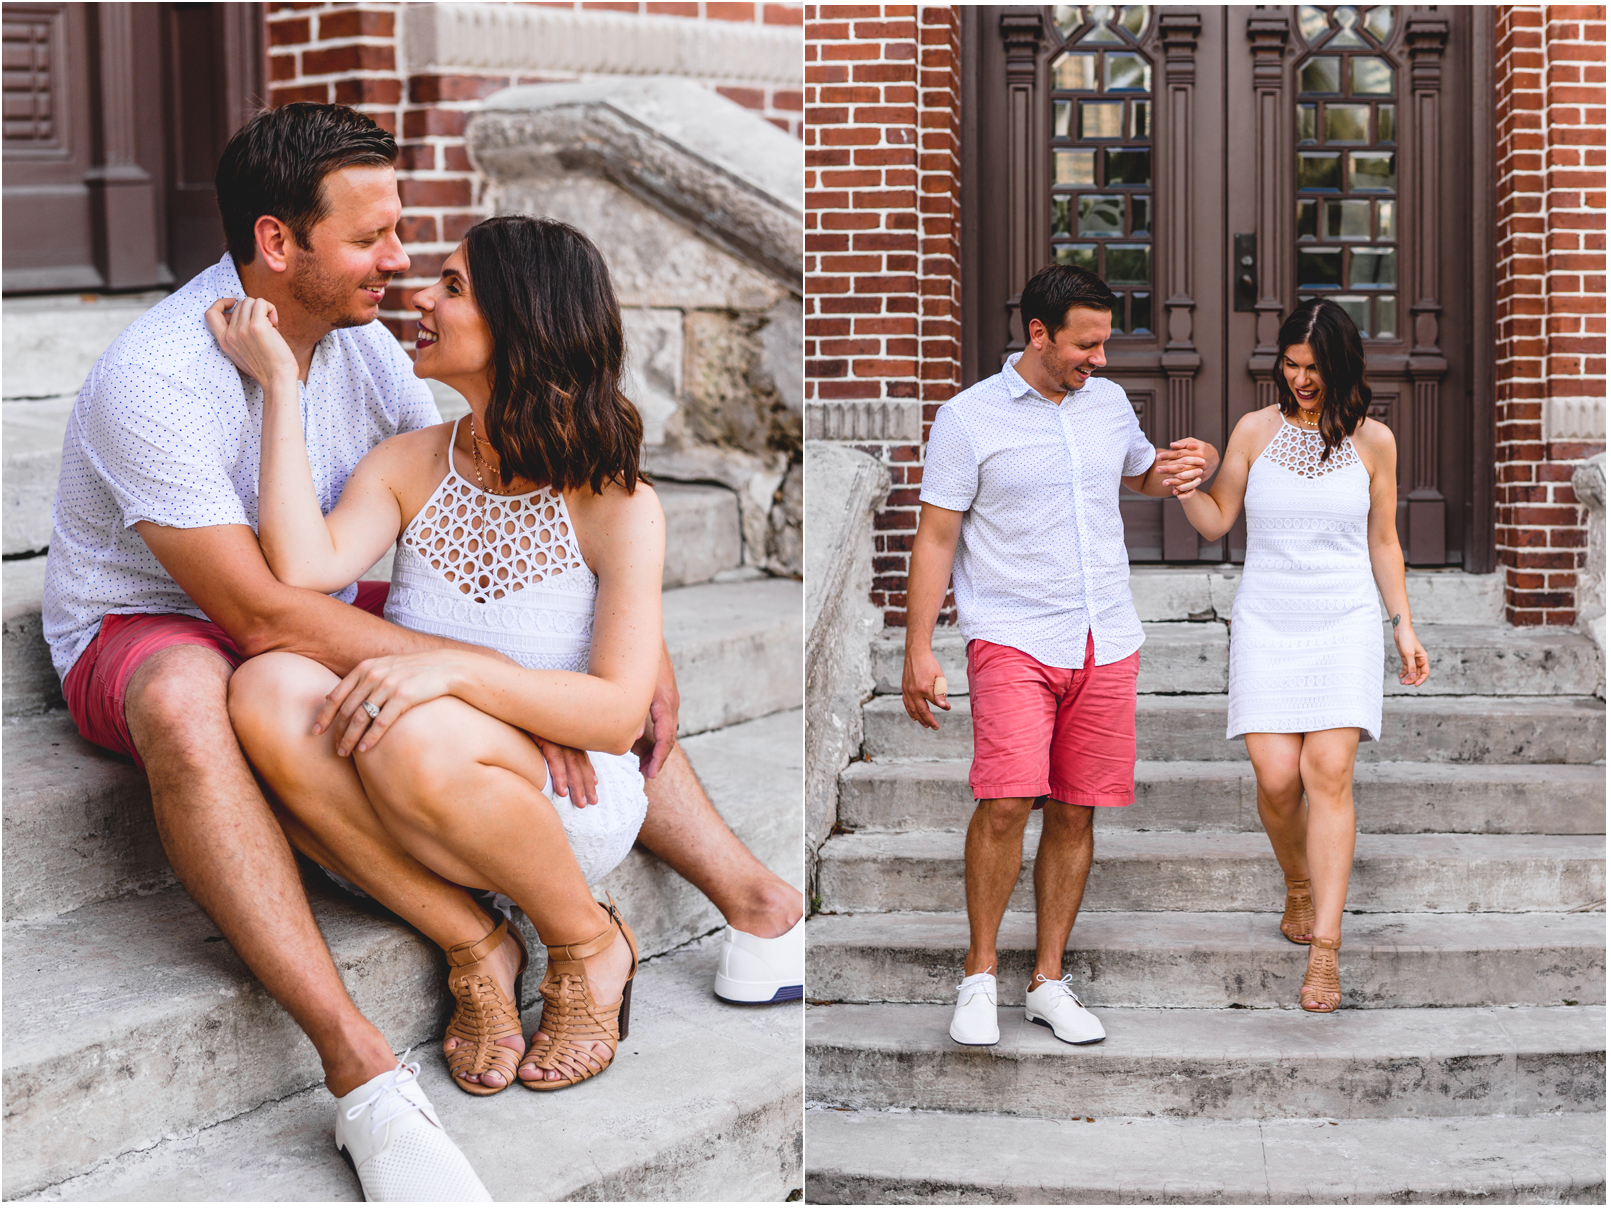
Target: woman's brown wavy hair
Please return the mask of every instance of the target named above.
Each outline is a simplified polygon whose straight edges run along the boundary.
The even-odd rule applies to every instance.
[[[472,295],[490,330],[494,349],[489,370],[493,392],[485,415],[486,437],[499,457],[501,479],[506,488],[515,475],[565,491],[588,485],[597,494],[612,480],[632,492],[638,481],[643,430],[640,414],[619,388],[625,344],[619,308],[604,258],[579,230],[557,220],[510,215],[486,219],[466,232],[464,245]]]
[[[1288,347],[1308,343],[1322,384],[1319,428],[1323,444],[1321,462],[1362,424],[1373,394],[1366,380],[1362,343],[1356,324],[1342,308],[1328,299],[1313,299],[1300,305],[1284,319],[1277,336],[1278,351],[1274,371],[1280,411],[1290,417],[1299,407],[1287,383],[1283,367]]]

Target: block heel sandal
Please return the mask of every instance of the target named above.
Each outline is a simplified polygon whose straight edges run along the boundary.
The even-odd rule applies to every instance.
[[[457,1005],[443,1040],[456,1039],[459,1044],[451,1051],[444,1050],[452,1078],[460,1089],[475,1096],[491,1096],[515,1083],[519,1052],[497,1042],[499,1038],[522,1035],[519,1006],[528,956],[525,943],[518,931],[513,933],[522,954],[514,985],[514,1002],[508,1000],[488,973],[468,973],[462,969],[479,963],[497,952],[510,932],[507,918],[479,942],[459,944],[445,951],[450,969],[448,984]],[[467,1081],[464,1076],[480,1075],[497,1070],[504,1078],[504,1085],[495,1087]]]
[[[555,1091],[597,1076],[609,1067],[628,1033],[631,994],[638,961],[638,949],[632,929],[623,922],[613,900],[601,905],[610,916],[610,926],[592,939],[571,945],[548,946],[548,966],[540,990],[544,1003],[538,1031],[548,1034],[547,1041],[534,1041],[519,1066],[531,1064],[548,1071],[581,1071],[558,1079],[520,1079],[526,1087],[538,1092]],[[618,932],[626,939],[633,960],[618,1003],[602,1006],[594,1003],[583,960],[607,951]],[[597,1041],[611,1044],[611,1057],[603,1059],[585,1047]]]

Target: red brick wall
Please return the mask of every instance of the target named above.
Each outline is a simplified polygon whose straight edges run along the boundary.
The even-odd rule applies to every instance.
[[[959,28],[956,10],[948,6],[808,6],[806,10],[806,402],[829,405],[841,401],[913,401],[921,406],[923,440],[938,406],[960,388],[959,173]],[[892,627],[905,625],[905,582],[922,475],[921,447],[911,440],[857,443],[890,468],[892,485],[886,509],[875,518],[874,602]]]
[[[399,189],[403,205],[402,236],[412,262],[408,277],[399,281],[383,302],[382,318],[410,347],[415,336],[414,313],[406,304],[413,291],[430,283],[465,230],[488,214],[464,144],[465,123],[479,100],[507,86],[568,80],[567,75],[417,74],[404,79],[399,45],[403,4],[300,3],[273,0],[267,5],[270,105],[302,100],[344,103],[361,109],[400,140]],[[549,3],[543,7],[799,26],[803,21],[800,3],[622,3]],[[715,90],[799,137],[804,100],[800,89],[719,87]]]
[[[1499,563],[1506,573],[1506,618],[1519,625],[1567,625],[1575,620],[1578,570],[1586,558],[1585,518],[1569,484],[1575,462],[1604,450],[1604,443],[1548,441],[1544,423],[1547,398],[1605,396],[1605,7],[1599,6],[1500,7],[1496,11],[1496,45],[1498,174],[1496,544]]]

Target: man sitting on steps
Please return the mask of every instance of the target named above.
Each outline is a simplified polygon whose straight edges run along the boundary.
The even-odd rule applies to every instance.
[[[333,597],[285,586],[268,570],[254,534],[262,391],[220,351],[202,317],[218,298],[250,296],[272,301],[289,344],[312,357],[302,393],[310,462],[327,511],[364,453],[389,436],[441,422],[428,390],[377,315],[388,283],[410,266],[396,230],[401,208],[392,174],[397,144],[368,118],[342,106],[298,104],[260,113],[230,140],[216,182],[229,253],[138,319],[94,365],[69,419],[46,573],[43,623],[71,715],[86,739],[132,758],[148,774],[158,832],[176,875],[262,983],[313,1041],[340,1111],[337,1126],[370,1200],[484,1199],[487,1193],[442,1129],[418,1082],[343,987],[305,896],[293,853],[230,728],[226,697],[231,672],[247,657],[276,649],[301,653],[343,675],[364,658],[455,645],[381,620],[385,585],[352,586]],[[761,1003],[802,994],[801,893],[766,869],[721,821],[676,741],[678,691],[666,653],[642,747],[649,811],[638,840],[707,895],[728,921],[716,990],[725,999]],[[590,771],[585,756],[540,741],[558,794],[588,795]],[[383,189],[354,190],[347,169],[387,169]],[[259,232],[275,233],[275,256],[261,253]],[[363,886],[383,903],[387,888]]]

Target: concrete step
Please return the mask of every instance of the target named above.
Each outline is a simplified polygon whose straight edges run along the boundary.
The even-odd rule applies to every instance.
[[[1101,1014],[1108,1038],[1099,1045],[1072,1048],[1013,1008],[1000,1011],[1001,1042],[991,1047],[961,1047],[946,1034],[951,1009],[943,1005],[844,1005],[806,1008],[806,1090],[807,1100],[862,1109],[902,1108],[1047,1117],[1169,1116],[1216,1120],[1259,1118],[1450,1118],[1595,1112],[1605,1109],[1605,1006],[1490,1008],[1386,1009],[1328,1014],[1259,1010],[1108,1009]]]
[[[8,557],[47,549],[52,531],[52,507],[61,466],[61,452],[68,416],[76,399],[76,385],[70,393],[39,399],[7,399],[0,408],[0,479],[3,483],[3,520],[0,524],[0,553]]]
[[[1240,565],[1187,564],[1170,566],[1132,566],[1128,584],[1141,621],[1228,621],[1242,572]],[[1486,625],[1503,621],[1504,594],[1503,573],[1468,574],[1458,569],[1410,569],[1406,569],[1406,586],[1413,618],[1421,622]]]
[[[1523,698],[1470,696],[1458,698],[1390,698],[1385,701],[1382,739],[1359,745],[1359,762],[1406,761],[1470,764],[1588,764],[1605,759],[1605,703],[1591,697]],[[1244,741],[1225,739],[1227,699],[1219,695],[1151,695],[1140,695],[1137,705],[1137,756],[1142,761],[1193,760],[1246,761]],[[879,695],[864,705],[864,753],[873,759],[970,760],[972,753],[971,708],[967,697],[952,698],[950,712],[936,712],[939,732],[925,730],[908,718],[899,697]]]
[[[6,1193],[58,1181],[118,1154],[215,1124],[312,1085],[320,1077],[316,1054],[289,1017],[272,1001],[182,889],[96,902],[58,916],[7,923],[4,934],[3,1008],[8,1031],[4,1054]],[[803,882],[799,827],[801,792],[801,714],[791,711],[690,739],[684,746],[719,811],[760,860],[798,886]],[[438,952],[408,927],[330,890],[321,875],[310,874],[310,894],[328,944],[358,1004],[397,1047],[430,1042],[449,1012]],[[698,892],[640,849],[599,886],[614,895],[646,955],[663,954],[720,926],[720,916]],[[543,951],[534,948],[527,1000],[535,999]],[[196,1065],[175,1059],[202,1056],[208,1079],[195,1079]],[[6,882],[11,883],[12,847],[8,822]]]
[[[493,1098],[470,1098],[452,1085],[431,1030],[411,1057],[422,1064],[421,1080],[449,1131],[497,1201],[530,1201],[655,1199],[781,1201],[800,1188],[801,1016],[798,1004],[753,1008],[726,1006],[709,991],[718,941],[710,937],[644,964],[635,987],[631,1030],[618,1061],[605,1076],[555,1096],[540,1096],[516,1086]],[[6,1197],[32,1192],[34,1200],[107,1201],[361,1201],[359,1184],[331,1145],[334,1101],[322,1087],[312,1087],[208,1128],[146,1125],[143,1137],[100,1161],[83,1159],[66,1175],[49,1175],[7,1122]],[[215,1083],[220,1071],[198,1051],[173,1045],[174,1084]],[[533,1010],[524,1016],[528,1033],[540,1015]]]
[[[1605,919],[1601,913],[1453,914],[1379,914],[1347,917],[1340,970],[1345,1008],[1449,1007],[1518,1004],[1604,1003],[1605,996]],[[1286,1008],[1296,1006],[1310,950],[1287,942],[1278,932],[1280,900],[1264,912],[1081,912],[1064,963],[1082,1000],[1091,1007]],[[859,915],[817,915],[808,926],[808,986],[814,1001],[954,1003],[969,937],[965,913],[888,912]],[[1035,963],[1035,917],[1028,912],[1009,912],[998,938],[1000,1004],[1020,1006]]]
[[[682,701],[681,734],[694,734],[801,705],[803,698],[801,666],[802,635],[800,582],[739,571],[729,580],[678,588],[663,594],[664,632],[677,674]],[[45,560],[41,558],[4,564],[3,713],[8,716],[47,710],[61,706],[60,684],[51,665],[40,622]]]
[[[1354,788],[1357,826],[1362,833],[1474,832],[1479,833],[1599,834],[1605,831],[1606,777],[1603,765],[1560,765],[1543,772],[1535,765],[1459,765],[1422,762],[1361,762],[1356,767]],[[1260,831],[1252,766],[1245,761],[1139,761],[1136,768],[1136,803],[1124,809],[1101,809],[1096,816],[1098,830],[1151,831]],[[888,760],[852,762],[840,776],[839,823],[852,830],[963,830],[976,806],[968,782],[969,761]]]
[[[1486,1118],[1323,1118],[1233,1122],[1187,1118],[1027,1118],[993,1114],[834,1110],[809,1108],[805,1119],[812,1160],[804,1197],[812,1204],[1514,1204],[1604,1204],[1606,1115],[1597,1112]]]
[[[742,565],[742,546],[738,500],[732,489],[704,484],[686,484],[657,479],[653,486],[663,510],[666,524],[666,548],[662,587],[667,589],[703,583],[722,573],[734,571]]]
[[[1512,912],[1567,911],[1605,899],[1605,840],[1599,836],[1367,835],[1358,838],[1347,903],[1351,909],[1370,912]],[[1284,901],[1283,882],[1265,836],[1251,833],[1114,833],[1099,838],[1083,903],[1088,911],[1189,912],[1269,912]],[[830,837],[820,851],[819,888],[824,911],[964,911],[963,835],[956,833],[858,833]],[[1031,910],[1034,833],[1027,833],[1023,868],[1010,907]]]
[[[1599,678],[1598,648],[1585,634],[1561,628],[1516,628],[1495,623],[1484,625],[1428,623],[1416,630],[1430,657],[1431,677],[1418,688],[1399,684],[1400,660],[1391,640],[1391,628],[1384,623],[1384,692],[1389,695],[1438,696],[1478,694],[1499,695],[1592,695]],[[1139,693],[1222,694],[1228,692],[1228,629],[1222,621],[1204,622],[1146,622],[1138,678]],[[904,630],[886,630],[872,645],[877,693],[899,695],[904,659]],[[965,643],[957,630],[946,627],[935,632],[933,647],[953,695],[967,694]]]

